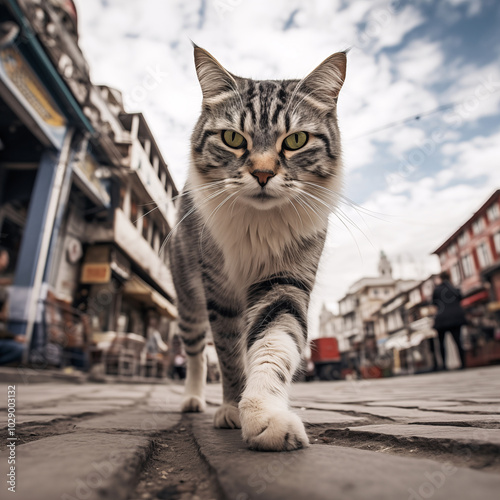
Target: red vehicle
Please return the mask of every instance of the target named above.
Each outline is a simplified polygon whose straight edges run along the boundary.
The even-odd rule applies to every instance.
[[[341,380],[341,358],[338,346],[338,342],[336,338],[330,337],[324,337],[322,338],[313,339],[310,344],[311,350],[311,360],[315,366],[315,371],[320,380]]]

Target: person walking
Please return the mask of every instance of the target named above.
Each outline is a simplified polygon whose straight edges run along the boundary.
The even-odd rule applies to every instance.
[[[466,320],[464,311],[460,303],[462,299],[462,295],[460,291],[451,284],[448,272],[444,271],[439,275],[441,281],[435,288],[433,292],[432,303],[437,307],[437,311],[434,322],[434,328],[437,330],[441,355],[443,365],[443,369],[446,369],[446,354],[445,337],[447,332],[450,332],[457,346],[461,364],[461,369],[466,368],[465,353],[461,341],[461,327],[466,324]],[[434,362],[434,371],[437,371],[438,365],[436,351],[432,342],[431,347],[433,352]]]
[[[0,245],[0,365],[11,364],[18,364],[21,362],[23,353],[25,348],[25,335],[15,335],[8,331],[7,326],[7,314],[6,309],[9,296],[7,284],[11,282],[10,277],[6,276],[10,261],[8,250]]]

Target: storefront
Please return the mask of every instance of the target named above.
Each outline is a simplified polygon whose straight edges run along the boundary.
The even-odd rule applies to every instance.
[[[133,333],[145,337],[147,329],[150,312],[154,311],[159,317],[164,318],[161,322],[164,331],[168,322],[176,319],[176,310],[172,303],[133,271],[133,264],[118,248],[110,244],[88,246],[82,268],[80,283],[86,297],[85,311],[90,316],[93,329],[97,332],[104,332]]]

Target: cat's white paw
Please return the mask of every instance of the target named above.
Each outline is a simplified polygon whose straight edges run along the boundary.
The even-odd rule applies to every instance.
[[[281,408],[276,409],[255,400],[242,400],[239,405],[243,439],[251,449],[267,451],[291,451],[309,446],[309,441],[303,424],[299,416],[289,410]]]
[[[241,426],[238,407],[231,404],[223,404],[216,412],[214,418],[214,428],[225,428],[232,429],[241,428]]]
[[[206,408],[206,404],[203,398],[196,396],[186,396],[182,402],[181,411],[184,412],[204,412]]]

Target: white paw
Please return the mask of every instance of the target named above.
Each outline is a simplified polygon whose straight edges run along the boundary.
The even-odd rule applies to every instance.
[[[231,404],[223,404],[216,412],[214,418],[214,428],[227,428],[232,429],[241,428],[241,426],[238,407]]]
[[[309,441],[302,422],[298,415],[286,409],[280,408],[273,408],[255,400],[242,400],[239,405],[243,439],[251,449],[270,451],[289,451],[302,448],[309,446]]]
[[[204,400],[200,397],[196,396],[186,396],[182,402],[181,411],[184,412],[204,412],[206,408],[206,404]]]

